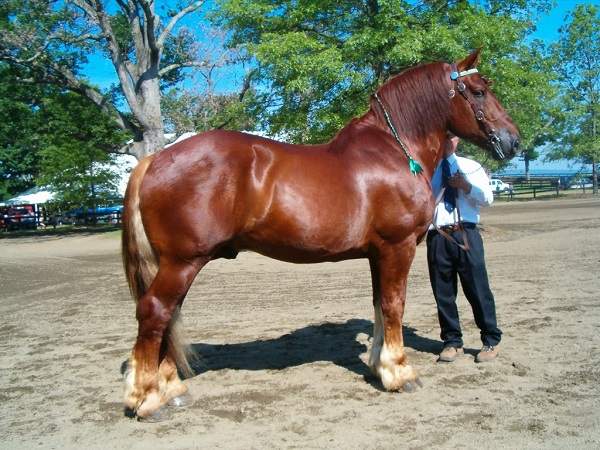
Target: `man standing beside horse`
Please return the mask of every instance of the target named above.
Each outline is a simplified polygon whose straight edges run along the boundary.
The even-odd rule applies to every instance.
[[[440,362],[452,362],[460,355],[464,353],[462,335],[456,302],[457,290],[457,274],[460,279],[463,291],[472,308],[475,321],[481,332],[482,348],[475,358],[475,362],[486,362],[494,360],[498,354],[498,345],[501,339],[501,332],[497,325],[494,297],[490,289],[485,263],[483,244],[477,225],[480,219],[479,208],[493,203],[493,195],[487,174],[478,162],[455,155],[459,138],[450,135],[444,144],[444,157],[432,177],[432,188],[435,197],[443,195],[436,207],[433,223],[434,227],[429,232],[427,238],[427,258],[431,284],[436,302],[441,330],[441,338],[444,343],[443,349],[439,356]]]

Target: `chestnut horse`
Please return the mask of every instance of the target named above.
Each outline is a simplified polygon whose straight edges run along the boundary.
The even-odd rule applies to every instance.
[[[406,294],[407,278],[417,245],[428,229],[434,208],[430,180],[442,154],[441,150],[447,131],[487,149],[496,158],[513,156],[518,143],[518,130],[489,89],[488,82],[475,71],[479,56],[478,50],[455,64],[436,62],[411,68],[389,80],[376,93],[366,114],[349,122],[329,143],[314,146],[292,145],[240,132],[216,130],[187,139],[142,160],[131,175],[125,199],[123,230],[123,258],[128,281],[137,305],[138,336],[127,368],[125,404],[140,418],[152,417],[166,403],[176,404],[186,390],[176,368],[186,369],[185,354],[177,339],[176,324],[179,311],[191,283],[205,264],[216,258],[234,258],[238,251],[249,250],[288,262],[311,263],[368,257],[371,271],[375,314],[373,340],[369,365],[388,391],[412,390],[418,382],[416,371],[409,365],[403,346],[402,325]],[[420,173],[410,173],[405,147],[423,169]]]

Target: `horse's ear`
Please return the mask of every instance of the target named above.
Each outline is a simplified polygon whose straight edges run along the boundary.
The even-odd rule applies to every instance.
[[[464,59],[458,62],[457,65],[459,71],[463,71],[471,69],[476,68],[479,62],[480,58],[481,47],[475,50],[468,56]]]

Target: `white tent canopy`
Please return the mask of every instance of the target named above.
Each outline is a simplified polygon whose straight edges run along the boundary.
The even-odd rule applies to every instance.
[[[42,187],[34,187],[14,197],[7,200],[3,204],[9,205],[32,204],[42,204],[48,202],[54,198],[54,193],[47,189]]]

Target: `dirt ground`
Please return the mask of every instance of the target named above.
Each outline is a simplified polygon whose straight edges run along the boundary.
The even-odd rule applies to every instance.
[[[600,448],[600,198],[571,199],[495,205],[484,212],[483,221],[488,269],[503,335],[500,359],[485,366],[473,363],[480,338],[464,295],[458,299],[468,354],[453,364],[435,363],[441,345],[435,308],[428,280],[424,245],[419,247],[409,282],[409,295],[404,334],[409,357],[420,373],[425,387],[413,394],[384,393],[365,365],[372,327],[370,280],[367,260],[314,265],[291,265],[244,252],[234,261],[214,261],[201,272],[188,296],[183,316],[188,337],[204,358],[198,374],[187,382],[196,401],[186,408],[169,410],[170,419],[160,423],[141,423],[123,416],[121,368],[135,339],[134,304],[129,298],[120,261],[118,232],[79,236],[0,239],[0,448],[246,449],[279,448],[425,448]]]

